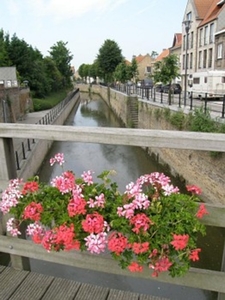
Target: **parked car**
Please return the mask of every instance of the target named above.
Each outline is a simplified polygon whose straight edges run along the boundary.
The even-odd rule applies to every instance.
[[[161,84],[156,84],[155,87],[155,91],[158,92],[163,92],[163,85]]]
[[[154,86],[153,81],[151,78],[146,78],[142,80],[141,83],[141,87],[146,89],[150,89],[153,88],[153,84]]]
[[[162,88],[163,93],[168,93],[170,88],[172,90],[170,91],[174,94],[180,94],[182,90],[181,86],[179,85],[181,84],[171,84],[171,87],[168,83],[166,86],[165,84]]]

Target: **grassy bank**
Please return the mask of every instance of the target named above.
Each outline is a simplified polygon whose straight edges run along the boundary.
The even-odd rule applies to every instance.
[[[50,109],[56,105],[60,102],[65,98],[66,98],[67,94],[68,94],[68,90],[64,90],[60,91],[53,93],[46,97],[41,99],[37,98],[33,98],[33,101],[34,111],[40,111]]]

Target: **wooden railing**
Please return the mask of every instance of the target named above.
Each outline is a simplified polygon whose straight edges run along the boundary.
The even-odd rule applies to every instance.
[[[67,126],[8,124],[0,124],[0,186],[3,189],[6,182],[15,175],[15,165],[12,138],[16,137],[23,138],[30,138],[59,141],[66,141],[125,145],[168,148],[201,150],[225,152],[225,134],[220,134],[168,131],[156,130],[112,128],[76,127]],[[132,276],[140,278],[150,278],[150,271],[147,267],[143,273],[135,274],[121,269],[107,254],[98,256],[80,252],[69,252],[49,253],[40,246],[35,244],[28,240],[19,239],[3,235],[0,235],[0,252],[9,253],[12,258],[12,264],[14,267],[18,266],[15,258],[24,257],[32,258],[92,270],[121,275]],[[163,273],[156,279],[160,281],[218,292],[218,300],[225,299],[225,251],[221,263],[221,271],[215,271],[195,268],[191,268],[185,276],[177,278],[170,278],[167,273]],[[204,217],[204,224],[212,226],[225,227],[225,206],[206,204],[209,215]],[[217,255],[213,252],[212,255]]]

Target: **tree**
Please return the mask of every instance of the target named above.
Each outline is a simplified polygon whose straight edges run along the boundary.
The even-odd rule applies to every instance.
[[[180,77],[179,70],[179,64],[178,56],[174,54],[172,54],[168,56],[163,58],[161,61],[157,61],[154,65],[154,69],[153,76],[155,82],[161,82],[164,84],[169,84],[169,87],[172,87],[171,86],[172,80],[178,77]],[[169,105],[171,105],[171,89],[169,88],[169,93],[168,92],[169,101]]]
[[[116,42],[108,39],[104,43],[99,50],[99,52],[97,56],[97,60],[100,71],[104,74],[104,78],[107,83],[108,83],[112,82],[113,76],[113,74],[118,64],[122,62],[123,58],[121,50]]]
[[[116,68],[113,76],[116,81],[121,81],[119,82],[124,83],[128,80],[131,79],[130,68],[131,67],[127,65],[124,59],[122,62],[118,64]]]
[[[71,80],[72,72],[71,68],[70,63],[73,58],[73,55],[71,55],[70,51],[66,48],[67,42],[59,41],[50,48],[52,50],[48,52],[50,53],[52,59],[54,60],[56,65],[62,76],[62,83],[63,87],[70,86],[71,84]]]
[[[4,32],[1,28],[0,33],[0,67],[9,66],[10,63],[7,50],[6,47],[7,46],[4,35]]]
[[[153,50],[154,51],[152,51],[150,56],[154,59],[158,56],[158,53],[157,52]]]

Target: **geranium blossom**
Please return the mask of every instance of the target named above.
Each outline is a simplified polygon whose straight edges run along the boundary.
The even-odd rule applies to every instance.
[[[194,185],[187,185],[186,187],[187,191],[188,191],[194,194],[199,195],[202,193],[201,189],[198,187]]]
[[[174,234],[173,237],[173,241],[171,243],[177,251],[178,250],[182,250],[186,247],[189,240],[189,235],[185,234],[181,235],[178,235]]]
[[[66,171],[53,179],[50,184],[40,183],[37,175],[32,181],[25,182],[21,179],[10,180],[8,188],[2,194],[2,200],[0,200],[0,209],[4,214],[9,213],[14,217],[7,221],[7,231],[14,236],[20,235],[23,222],[27,225],[26,234],[31,237],[33,242],[41,245],[48,251],[67,251],[71,250],[82,251],[98,254],[108,251],[119,263],[122,268],[126,268],[132,272],[141,272],[145,265],[153,269],[152,276],[157,276],[162,272],[168,271],[171,276],[179,276],[187,271],[193,261],[198,261],[201,249],[197,247],[197,240],[199,233],[204,234],[205,228],[199,219],[208,213],[203,203],[199,205],[197,196],[201,190],[194,186],[186,186],[190,193],[180,194],[179,189],[171,184],[170,178],[163,173],[155,172],[140,176],[137,180],[126,185],[125,192],[120,193],[116,182],[112,183],[109,177],[113,172],[104,170],[98,177],[98,182],[93,181],[93,171],[84,172],[79,179],[72,171]],[[58,153],[49,161],[52,166],[56,163],[62,166],[64,162],[64,154]]]

